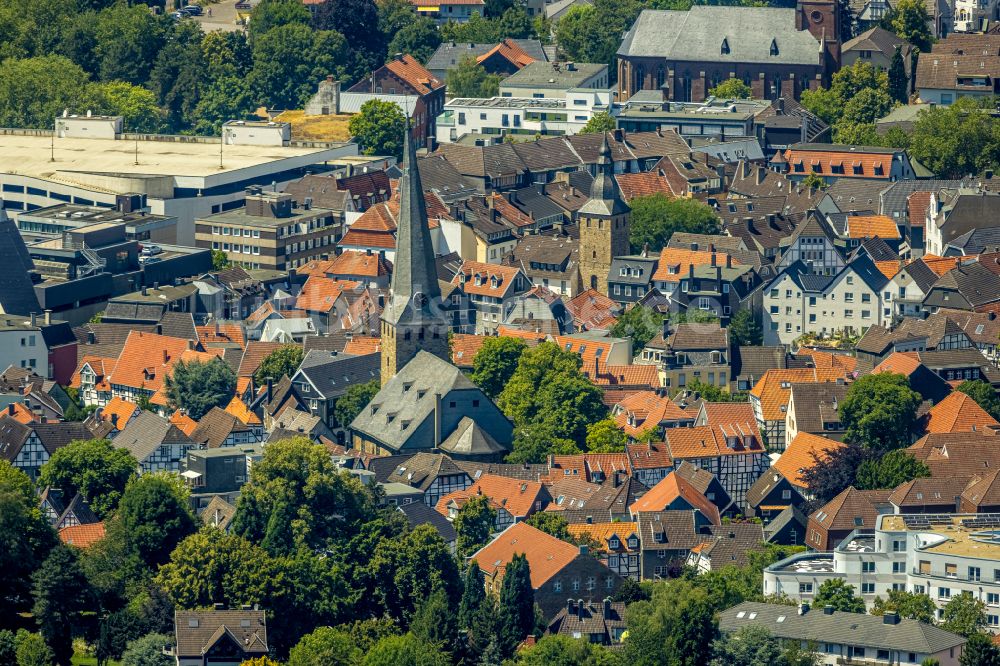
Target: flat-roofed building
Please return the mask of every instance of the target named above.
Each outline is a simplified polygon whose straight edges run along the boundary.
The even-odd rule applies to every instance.
[[[33,235],[60,235],[64,232],[96,224],[107,224],[124,225],[126,240],[176,243],[176,230],[177,218],[172,216],[155,215],[142,210],[126,212],[99,206],[87,206],[65,203],[21,213],[18,217],[16,224],[21,232]]]

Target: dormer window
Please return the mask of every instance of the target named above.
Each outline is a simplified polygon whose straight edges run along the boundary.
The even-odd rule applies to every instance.
[[[729,55],[731,51],[728,42],[728,40],[724,38],[721,47],[721,55]]]
[[[610,549],[615,550],[619,549],[621,544],[617,537],[612,537],[608,543]]]
[[[773,39],[770,48],[770,56],[779,56],[779,51],[776,39]]]
[[[628,540],[628,547],[633,550],[638,548],[638,540],[635,536],[631,536]]]

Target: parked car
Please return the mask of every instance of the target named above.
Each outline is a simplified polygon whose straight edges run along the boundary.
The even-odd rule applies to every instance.
[[[162,248],[157,245],[153,244],[142,245],[141,255],[146,257],[157,255],[163,252]]]
[[[192,16],[201,16],[204,12],[203,8],[199,5],[192,4],[185,7],[180,11],[182,11]]]
[[[149,255],[141,255],[139,258],[139,264],[144,265],[154,263],[162,261],[160,257]]]

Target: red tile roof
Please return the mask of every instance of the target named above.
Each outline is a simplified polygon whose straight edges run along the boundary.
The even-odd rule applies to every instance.
[[[103,522],[94,523],[63,527],[59,532],[59,538],[63,543],[81,548],[86,548],[105,537],[105,526]]]
[[[136,415],[139,410],[138,406],[134,403],[117,396],[114,396],[101,410],[101,420],[111,423],[113,415],[117,417],[117,430],[123,430],[132,418]]]
[[[725,266],[728,254],[720,251],[715,252],[698,250],[690,250],[668,247],[661,251],[659,263],[652,279],[656,281],[669,282],[678,282],[689,275],[689,268],[710,265],[714,254],[718,266]],[[734,257],[732,265],[741,265]]]
[[[758,381],[750,392],[750,396],[760,401],[762,417],[766,421],[785,420],[785,412],[790,396],[790,383],[808,383],[830,381],[846,378],[843,368],[812,368],[772,369],[767,371]]]
[[[532,587],[538,589],[575,559],[579,553],[578,547],[562,541],[523,522],[519,522],[509,528],[471,557],[488,577],[501,572],[516,554],[524,554],[528,562]]]
[[[633,470],[667,468],[673,467],[673,461],[665,444],[661,443],[650,442],[650,443],[640,443],[627,445],[627,449],[631,465]]]
[[[3,414],[22,424],[29,424],[37,421],[36,416],[23,403],[17,402],[19,403],[10,403],[7,408],[3,411]]]
[[[364,355],[375,353],[380,351],[380,338],[365,336],[356,336],[346,343],[343,351],[345,354]]]
[[[799,487],[806,487],[802,474],[816,465],[818,461],[823,461],[829,458],[829,453],[846,446],[840,442],[806,432],[799,432],[774,464],[775,468],[792,484]]]
[[[196,326],[199,341],[204,345],[215,343],[236,344],[242,348],[246,345],[242,328],[239,324],[232,323],[220,324],[217,325],[213,324],[202,326]]]
[[[542,483],[522,480],[497,475],[483,474],[469,488],[444,495],[439,501],[436,508],[441,513],[447,516],[447,503],[453,499],[467,499],[481,495],[491,499],[517,519],[527,518],[530,514],[545,507],[536,508],[536,502],[545,503],[548,499]]]
[[[650,196],[656,194],[664,194],[673,199],[675,194],[669,182],[663,173],[657,170],[634,173],[622,173],[615,176],[623,197],[627,203],[637,197]]]
[[[629,508],[630,513],[634,516],[640,512],[665,511],[679,498],[685,500],[688,505],[697,510],[707,519],[715,525],[721,524],[718,508],[691,484],[675,472],[671,472],[651,489],[632,504]]]
[[[877,374],[886,372],[910,376],[916,369],[920,367],[921,363],[916,352],[894,352],[879,364],[872,370],[872,374]]]
[[[892,153],[879,153],[853,152],[847,149],[839,151],[798,150],[791,148],[786,150],[784,156],[788,164],[792,175],[804,175],[813,172],[826,176],[835,175],[839,178],[889,179],[892,173],[893,157]],[[797,164],[802,165],[802,170],[795,169]]]
[[[356,251],[346,251],[328,262],[325,272],[335,277],[339,275],[352,276],[376,277],[389,276],[392,271],[392,264],[382,254],[374,253],[370,254]]]
[[[682,421],[691,421],[694,417],[686,412],[678,406],[667,396],[658,394],[654,391],[639,391],[628,396],[616,404],[612,411],[616,422],[628,436],[637,436],[645,430],[663,423]]]
[[[522,49],[517,43],[512,40],[505,38],[491,49],[476,59],[478,63],[482,63],[495,54],[499,54],[520,69],[536,60]],[[454,2],[448,0],[446,4],[483,4],[485,0],[460,0],[460,2]]]
[[[435,77],[415,58],[407,53],[398,58],[393,58],[384,66],[400,79],[408,84],[420,95],[425,95],[445,86],[444,82]]]
[[[467,368],[471,368],[476,355],[486,340],[486,336],[469,334],[456,334],[452,336],[451,344],[452,354],[452,363],[458,367]]]
[[[169,418],[169,422],[186,435],[190,435],[197,427],[199,424],[186,414],[176,410]]]
[[[583,364],[581,371],[594,384],[598,386],[630,386],[656,388],[661,386],[658,369],[656,365],[617,365],[597,364],[592,362]]]
[[[932,192],[928,191],[918,191],[910,194],[907,200],[909,222],[911,226],[923,227],[926,223],[926,215],[930,204]]]
[[[608,297],[593,289],[587,289],[571,299],[565,302],[565,307],[572,317],[577,328],[586,329],[605,328],[601,325],[611,320],[612,325],[622,309],[621,305]]]
[[[900,236],[898,228],[891,218],[882,215],[864,216],[852,216],[846,217],[846,230],[848,238],[857,239],[881,238],[885,240],[898,240]]]
[[[989,427],[1000,428],[1000,424],[981,407],[969,396],[959,391],[954,391],[929,410],[925,418],[924,428],[926,433],[944,433],[982,431]]]
[[[80,381],[80,372],[85,365],[89,365],[94,372],[97,378],[97,390],[110,390],[110,387],[104,379],[107,375],[114,367],[117,362],[117,358],[110,358],[86,355],[82,357],[78,367],[72,376],[69,386],[73,388],[79,388],[81,384]]]
[[[499,265],[467,260],[463,262],[459,271],[452,280],[452,284],[461,285],[466,294],[503,298],[509,295],[512,289],[517,289],[519,281],[522,289],[527,286],[528,280],[517,267]]]
[[[315,276],[310,276],[304,285],[296,300],[295,308],[311,312],[319,312],[328,313],[334,308],[337,300],[344,291],[354,289],[360,286],[358,282],[347,280],[335,280],[330,278]]]
[[[108,379],[111,384],[157,391],[163,386],[164,379],[174,365],[189,348],[189,340],[136,331],[131,331],[118,359]]]

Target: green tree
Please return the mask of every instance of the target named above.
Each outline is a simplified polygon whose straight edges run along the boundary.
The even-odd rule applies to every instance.
[[[291,377],[300,366],[304,357],[304,352],[301,345],[293,344],[289,344],[279,347],[265,357],[254,374],[254,381],[259,385],[264,385],[267,379],[271,378],[276,381],[285,376]]]
[[[709,94],[720,99],[752,99],[752,91],[750,87],[740,79],[734,78],[730,78],[710,89]]]
[[[31,480],[28,476],[5,460],[0,460],[0,608],[7,612],[0,613],[0,627],[13,628],[14,614],[29,611],[31,607],[31,575],[41,564],[57,540],[49,522],[40,509]]]
[[[712,647],[713,658],[710,666],[728,666],[736,664],[743,666],[770,666],[780,663],[782,655],[781,646],[765,627],[757,625],[748,625],[733,633],[715,640]]]
[[[813,601],[813,606],[818,609],[822,609],[829,604],[836,611],[859,613],[865,613],[865,604],[863,600],[855,595],[855,588],[840,578],[833,578],[823,582],[819,587]]]
[[[641,252],[646,245],[650,252],[658,253],[667,243],[675,231],[708,234],[719,233],[720,221],[714,210],[709,206],[695,199],[683,198],[671,198],[661,193],[633,198],[631,205],[630,243],[633,252]]]
[[[560,349],[555,343],[546,342],[524,352],[515,371],[498,398],[497,404],[515,424],[516,439],[521,439],[522,451],[533,449],[547,438],[555,448],[570,440],[578,446],[585,442],[587,426],[605,417],[607,411],[601,400],[600,391],[580,372],[581,360],[574,352]],[[540,454],[544,457],[545,453],[536,449],[526,456],[518,453],[518,441],[510,461],[530,461]]]
[[[984,602],[976,598],[969,591],[964,591],[951,598],[942,610],[941,627],[946,630],[968,638],[982,631],[986,625],[986,606]]]
[[[520,666],[615,666],[620,663],[618,656],[609,650],[597,644],[560,634],[543,636],[536,644],[520,652],[516,663]]]
[[[469,377],[488,396],[492,399],[496,399],[500,394],[516,370],[521,356],[527,348],[525,342],[518,338],[504,337],[487,337],[483,342],[473,361],[473,369]]]
[[[121,81],[111,81],[91,84],[85,90],[87,108],[99,114],[122,116],[125,130],[129,132],[160,133],[166,129],[166,118],[157,103],[156,97],[149,89]]]
[[[390,54],[398,53],[409,54],[421,62],[426,63],[442,41],[437,25],[428,17],[416,17],[394,35],[389,45]]]
[[[171,553],[181,540],[195,531],[195,520],[190,508],[186,489],[178,478],[165,474],[151,473],[131,480],[126,487],[119,504],[115,518],[120,527],[126,553],[153,568],[167,561]]]
[[[846,101],[840,123],[870,124],[887,115],[892,108],[894,103],[886,90],[870,88],[861,89],[854,97]]]
[[[278,109],[301,108],[315,92],[317,82],[328,75],[345,78],[344,64],[348,62],[350,48],[343,35],[335,31],[315,31],[296,22],[273,28],[259,37],[253,38],[253,68],[250,74],[250,83],[256,99],[269,107]]]
[[[221,134],[222,124],[230,120],[238,120],[250,117],[256,107],[249,84],[245,79],[234,76],[229,76],[216,79],[203,88],[193,112],[195,121],[194,130],[198,135],[217,136]],[[213,251],[213,269],[218,270],[215,263],[216,252],[226,253],[220,251]]]
[[[192,362],[179,361],[174,365],[172,371],[165,379],[165,387],[168,400],[172,409],[184,409],[192,419],[199,420],[214,407],[222,407],[228,404],[234,395],[236,388],[236,374],[229,365],[218,356],[207,362],[191,361]]]
[[[216,271],[220,271],[229,267],[231,263],[226,253],[221,250],[213,250],[211,254],[212,258],[212,268]]]
[[[936,607],[933,601],[928,595],[909,592],[902,590],[890,590],[884,600],[880,595],[875,598],[870,614],[880,616],[892,612],[898,613],[900,617],[916,620],[929,624],[933,624]]]
[[[969,637],[967,642],[963,647],[959,662],[960,666],[1000,666],[1000,649],[992,641],[989,634],[977,633]]]
[[[568,529],[568,523],[566,519],[557,512],[547,511],[540,511],[531,515],[525,522],[533,527],[559,539],[566,541],[571,541]]]
[[[273,554],[289,553],[301,544],[314,549],[324,547],[335,540],[353,535],[361,523],[370,518],[374,510],[372,497],[355,477],[338,469],[323,446],[314,444],[305,437],[274,442],[266,448],[262,459],[254,464],[249,482],[243,486],[231,529],[234,534],[242,535],[255,543],[260,543]]]
[[[940,106],[920,111],[910,136],[910,155],[942,178],[958,178],[1000,165],[1000,121],[993,118],[984,109],[986,102],[963,96],[950,106]]]
[[[823,177],[813,171],[801,180],[802,187],[812,190],[823,190],[827,188],[827,183]]]
[[[56,663],[54,654],[40,634],[36,633],[30,633],[21,628],[15,637],[16,647],[16,662],[18,666],[52,666]]]
[[[990,384],[982,380],[966,380],[957,387],[957,390],[971,397],[978,405],[995,418],[1000,417],[1000,398]]]
[[[859,490],[882,489],[890,489],[908,481],[918,478],[926,478],[931,476],[929,468],[907,451],[903,449],[891,450],[880,457],[866,459],[857,469],[855,485]]]
[[[163,653],[164,647],[173,644],[173,638],[167,635],[154,633],[130,642],[122,656],[121,666],[170,666],[174,663],[173,659]]]
[[[497,613],[498,636],[501,652],[508,656],[512,655],[515,649],[534,627],[534,592],[531,584],[529,564],[524,554],[514,554],[510,562],[506,565],[499,595]]]
[[[377,5],[379,29],[386,41],[391,43],[397,33],[417,19],[417,14],[413,5],[405,0],[378,0]],[[390,48],[390,55],[393,53]]]
[[[15,635],[11,630],[0,630],[0,663],[9,664],[16,664],[16,646]]]
[[[352,385],[337,401],[334,408],[334,414],[337,421],[342,427],[347,427],[373,398],[378,394],[380,387],[378,380],[372,380],[368,383]]]
[[[443,589],[437,588],[418,606],[410,623],[410,630],[414,636],[425,643],[437,646],[449,655],[458,655],[460,648],[457,615],[452,609],[447,595]]]
[[[616,120],[610,113],[602,111],[595,113],[578,133],[581,134],[602,133],[611,132],[616,129]]]
[[[663,665],[668,666],[700,666],[709,662],[711,656],[712,642],[717,632],[717,624],[714,618],[713,598],[706,589],[686,580],[677,580],[655,586],[648,601],[637,601],[626,609],[626,625],[630,636],[625,643],[624,656],[626,663],[641,666]]]
[[[907,41],[924,53],[930,52],[932,45],[935,40],[930,29],[931,20],[926,7],[920,0],[899,0],[894,7],[894,15],[892,19],[892,27],[896,35]]]
[[[275,28],[287,25],[300,25],[307,26],[310,22],[310,14],[308,10],[301,2],[294,0],[263,0],[254,8],[249,25],[249,33],[251,40],[255,40]]]
[[[760,325],[754,318],[752,310],[748,308],[742,308],[735,313],[730,321],[728,329],[730,340],[733,345],[746,346],[758,346],[762,344],[762,329]]]
[[[52,550],[41,566],[32,576],[34,602],[33,613],[46,643],[53,651],[57,663],[68,666],[73,654],[73,628],[79,625],[81,613],[89,608],[90,589],[74,553],[70,548],[60,545]]]
[[[466,22],[460,23],[450,21],[441,26],[441,35],[444,41],[448,41],[472,43],[497,43],[501,38],[498,21],[487,19],[481,16],[478,12],[474,12]]]
[[[87,75],[81,68],[62,56],[49,55],[40,57],[23,59],[8,59],[0,63],[0,125],[5,127],[28,128],[51,128],[55,117],[67,108],[74,109],[79,107],[86,90]]]
[[[463,591],[458,612],[458,625],[461,633],[465,638],[465,652],[470,661],[474,661],[484,652],[491,641],[495,639],[495,616],[493,599],[486,596],[483,574],[476,561],[472,560],[468,564],[464,580]]]
[[[909,82],[901,50],[898,46],[894,52],[888,72],[889,95],[894,101],[900,104],[906,104],[909,98]]]
[[[498,18],[505,14],[509,10],[515,7],[518,3],[514,0],[486,0],[485,5],[485,16],[488,18]]]
[[[460,508],[453,522],[457,536],[456,545],[457,552],[460,557],[469,557],[487,543],[493,530],[497,515],[497,511],[490,506],[490,499],[482,494],[471,498]]]
[[[471,56],[464,56],[455,67],[447,71],[446,78],[447,89],[450,95],[457,98],[483,98],[497,95],[501,79],[499,75],[489,73]]]
[[[878,134],[877,128],[874,122],[868,123],[853,123],[842,120],[834,126],[835,139],[838,143],[858,145],[882,145],[885,141],[882,136]],[[814,182],[816,187],[825,188],[825,181],[818,177]]]
[[[140,86],[146,82],[157,56],[166,43],[170,29],[170,18],[152,15],[146,6],[115,3],[99,13],[96,21],[94,54],[97,64],[99,76],[102,81],[118,80]]]
[[[593,453],[617,453],[624,452],[627,438],[624,432],[613,419],[609,418],[591,424],[588,428],[586,443],[587,451]]]
[[[909,444],[909,429],[916,417],[916,411],[921,401],[921,396],[911,389],[905,376],[892,373],[881,373],[862,377],[853,382],[839,408],[839,415],[846,431],[844,438],[869,449],[883,451],[900,448]]]
[[[507,9],[498,21],[498,31],[506,38],[522,39],[531,37],[534,31],[532,20],[523,7],[518,6]]]
[[[115,448],[110,441],[102,439],[72,441],[66,446],[56,450],[40,470],[39,481],[42,487],[58,488],[71,497],[79,492],[99,517],[105,518],[115,509],[127,484],[135,475],[138,463],[127,449]]]
[[[305,635],[300,640],[290,651],[287,666],[355,666],[360,662],[362,655],[361,651],[350,633],[332,627],[320,627]]]
[[[391,636],[381,639],[365,656],[361,662],[361,666],[447,666],[451,663],[449,657],[437,646],[421,640],[411,633],[400,636]]]
[[[383,34],[377,28],[380,16],[374,0],[325,0],[316,7],[312,17],[312,27],[321,30],[334,30],[341,34],[350,46],[348,70],[353,81],[366,76],[384,62],[386,47]]]
[[[349,131],[367,155],[387,155],[402,158],[404,136],[407,125],[407,120],[402,111],[392,102],[374,99],[366,102],[361,106],[360,112],[349,120]]]
[[[842,101],[836,93],[826,88],[818,88],[814,90],[804,90],[801,94],[801,105],[831,126],[839,120],[842,109]]]
[[[663,323],[663,317],[651,308],[636,304],[624,311],[617,319],[610,332],[613,337],[628,337],[632,339],[633,352],[637,354],[644,348],[649,341],[662,331]]]

